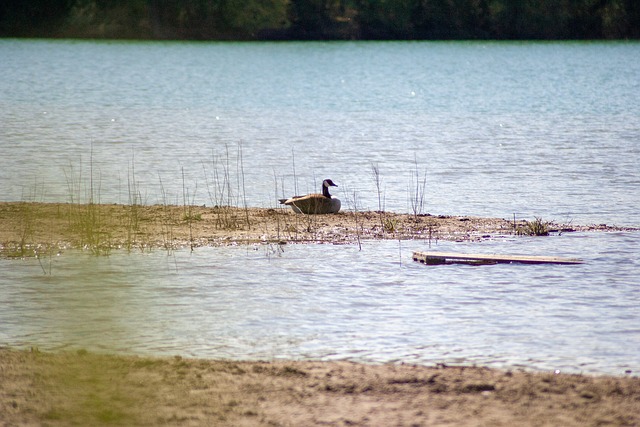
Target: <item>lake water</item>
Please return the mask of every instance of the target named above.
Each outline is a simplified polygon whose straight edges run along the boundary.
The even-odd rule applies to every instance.
[[[640,242],[638,233],[573,233],[545,238],[507,238],[474,243],[439,242],[435,250],[494,253],[547,253],[584,258],[584,265],[424,266],[411,260],[412,251],[429,249],[426,242],[407,241],[366,242],[360,252],[355,245],[287,245],[283,247],[264,245],[223,248],[200,248],[194,251],[138,253],[113,252],[109,257],[98,257],[85,253],[66,253],[52,259],[0,260],[0,343],[21,347],[37,346],[50,350],[84,348],[107,352],[241,359],[345,359],[364,362],[448,363],[623,375],[627,371],[640,373],[640,283],[638,278]]]
[[[323,177],[333,178],[344,208],[379,209],[378,194],[371,168],[378,168],[383,209],[409,213],[416,172],[426,179],[424,213],[552,220],[640,227],[640,43],[345,42],[335,43],[164,43],[18,40],[0,39],[0,200],[75,201],[220,204],[274,207],[277,197],[318,190]],[[271,246],[199,249],[192,252],[138,254],[114,253],[104,258],[69,252],[48,261],[52,274],[46,276],[38,260],[0,261],[0,344],[233,358],[312,358],[435,363],[439,361],[622,374],[625,370],[640,371],[638,233],[566,234],[543,239],[499,239],[474,245],[440,242],[437,249],[579,256],[588,261],[580,266],[425,267],[411,263],[410,251],[425,247],[423,242],[368,242],[360,253],[355,246],[286,246],[283,254]]]

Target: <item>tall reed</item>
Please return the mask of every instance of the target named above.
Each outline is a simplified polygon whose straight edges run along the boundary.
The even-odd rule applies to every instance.
[[[109,231],[104,229],[102,214],[99,208],[100,195],[99,191],[101,180],[95,181],[93,161],[93,141],[90,150],[88,187],[84,179],[82,169],[83,164],[81,155],[77,173],[71,163],[68,169],[63,169],[67,185],[69,201],[68,220],[70,229],[76,232],[82,247],[97,255],[108,255],[111,248],[111,235]]]
[[[381,184],[382,186],[380,171],[378,165],[372,162],[370,166],[371,168],[371,175],[375,185],[378,203],[378,213],[381,227],[383,232],[385,231],[384,210],[382,197],[382,193]]]
[[[424,200],[426,185],[426,169],[421,178],[417,157],[415,154],[414,159],[414,164],[415,168],[411,175],[409,195],[411,209],[414,215],[414,219],[417,220],[418,216],[422,213],[424,206]]]
[[[132,151],[132,156],[130,166],[128,166],[127,177],[128,201],[126,208],[125,224],[127,236],[126,241],[126,249],[130,250],[137,245],[144,251],[144,245],[137,240],[141,234],[141,227],[143,198],[139,183],[136,177],[135,156],[135,152]]]
[[[224,145],[224,156],[217,155],[212,150],[211,173],[207,173],[207,166],[203,164],[206,186],[209,199],[213,206],[216,217],[216,228],[229,230],[238,229],[244,226],[250,229],[251,224],[248,207],[246,200],[246,194],[242,144],[239,143],[236,150],[235,181],[232,176],[231,157],[228,144]],[[241,200],[243,204],[244,214],[243,220],[238,216]]]
[[[161,220],[161,232],[163,240],[163,245],[168,254],[171,254],[174,248],[173,239],[173,226],[174,222],[171,216],[169,205],[167,199],[167,195],[160,174],[158,173],[159,182],[161,191],[163,214]]]
[[[28,254],[30,244],[33,240],[37,212],[36,211],[33,203],[23,201],[19,204],[18,213],[20,221],[19,233],[20,233],[18,245],[18,254],[21,258]]]
[[[278,240],[284,239],[296,241],[300,239],[300,222],[299,215],[289,215],[289,207],[275,202],[279,199],[289,197],[285,195],[285,190],[284,177],[278,176],[275,170],[273,171],[274,187],[274,203],[276,203],[275,216],[276,214],[276,235]],[[277,184],[280,179],[280,186]]]
[[[181,169],[182,175],[183,199],[183,220],[186,221],[189,229],[189,237],[190,247],[193,252],[194,246],[193,229],[193,225],[194,221],[198,221],[202,219],[200,214],[194,214],[193,211],[194,202],[197,191],[197,181],[196,184],[196,188],[190,198],[190,193],[186,185],[185,181],[184,168]]]
[[[361,230],[362,226],[359,222],[359,218],[358,197],[356,190],[350,192],[349,187],[345,186],[344,192],[347,205],[352,212],[355,223],[356,229],[356,234],[358,245],[360,251],[362,250],[361,237]]]

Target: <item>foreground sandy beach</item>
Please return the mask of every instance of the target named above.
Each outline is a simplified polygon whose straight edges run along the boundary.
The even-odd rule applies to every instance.
[[[640,426],[640,379],[635,371],[624,377],[571,375],[549,372],[538,373],[470,367],[374,365],[335,361],[269,361],[259,362],[115,356],[89,353],[85,351],[48,353],[33,349],[0,348],[0,426],[138,425],[227,426],[548,426]],[[307,217],[282,209],[207,208],[203,207],[47,204],[43,203],[0,203],[0,255],[6,257],[29,257],[76,248],[107,256],[111,250],[169,250],[187,247],[251,244],[321,243],[352,244],[368,239],[422,239],[475,240],[530,232],[527,221],[509,219],[397,214],[381,212],[352,212]],[[606,225],[568,225],[544,223],[551,232],[619,230]]]
[[[249,362],[110,356],[82,352],[48,354],[35,350],[19,351],[0,348],[0,425],[40,426],[101,425],[136,426],[174,425],[181,426],[475,426],[640,426],[640,378],[588,376],[499,370],[471,367],[429,367],[402,365],[370,365],[345,362]]]

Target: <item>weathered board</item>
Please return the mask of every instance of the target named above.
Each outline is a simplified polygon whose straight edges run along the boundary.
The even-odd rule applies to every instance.
[[[553,264],[582,264],[583,260],[575,258],[569,258],[550,256],[534,256],[512,255],[482,254],[471,254],[440,252],[413,252],[413,260],[425,264],[432,265],[458,263],[473,264],[519,263],[532,264],[542,264],[546,263]]]

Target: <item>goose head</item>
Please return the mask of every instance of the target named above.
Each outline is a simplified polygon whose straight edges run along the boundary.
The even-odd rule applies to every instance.
[[[329,187],[337,187],[337,185],[330,179],[326,179],[323,181],[322,188],[322,193],[324,197],[330,198],[332,197],[330,193],[329,192]]]

